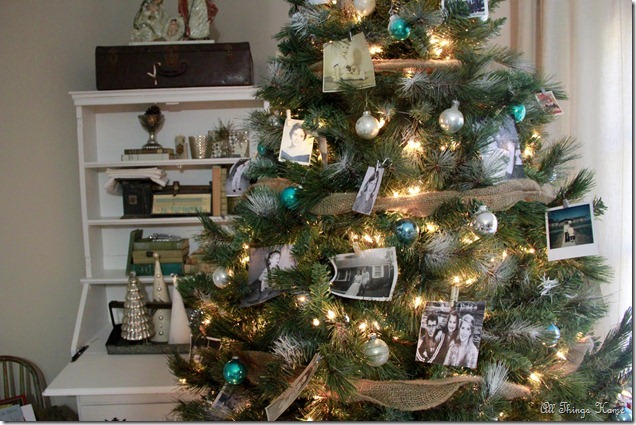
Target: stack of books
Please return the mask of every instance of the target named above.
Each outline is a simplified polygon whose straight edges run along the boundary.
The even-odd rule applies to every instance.
[[[126,272],[128,274],[133,271],[139,276],[150,276],[154,275],[154,263],[155,265],[154,253],[158,254],[162,272],[164,276],[172,274],[184,275],[184,265],[190,253],[190,248],[189,239],[185,238],[176,238],[172,237],[163,239],[155,237],[141,238],[142,233],[141,229],[137,229],[131,232],[131,237],[128,266]]]
[[[174,149],[170,148],[152,148],[148,149],[125,149],[120,160],[125,161],[143,161],[164,160],[175,159],[176,157]]]

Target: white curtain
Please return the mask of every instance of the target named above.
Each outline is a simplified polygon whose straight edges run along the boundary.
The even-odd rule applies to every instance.
[[[608,209],[605,215],[595,222],[595,234],[601,256],[606,257],[615,273],[611,284],[602,286],[603,293],[609,301],[610,313],[595,329],[596,336],[604,337],[609,329],[619,322],[624,312],[632,303],[632,48],[632,5],[630,0],[510,0],[495,11],[494,17],[504,16],[508,18],[505,29],[495,43],[509,46],[523,53],[526,60],[534,64],[554,80],[562,83],[570,100],[559,102],[565,112],[547,129],[552,139],[568,136],[574,137],[582,145],[581,158],[574,166],[576,170],[589,167],[595,171],[596,183],[589,200],[595,196],[602,198]]]

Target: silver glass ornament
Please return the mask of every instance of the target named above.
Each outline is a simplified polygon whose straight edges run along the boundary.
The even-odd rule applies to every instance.
[[[370,339],[363,346],[362,351],[366,358],[369,365],[374,367],[378,367],[386,363],[388,360],[390,353],[388,345],[382,340],[378,338],[375,334],[371,334]]]
[[[370,15],[374,10],[376,5],[376,1],[374,0],[354,0],[354,7],[358,13],[360,15],[364,17]]]
[[[498,225],[497,217],[491,212],[488,209],[485,205],[481,205],[474,217],[472,224],[472,228],[478,235],[483,236],[492,235],[496,233]]]
[[[439,123],[442,129],[446,132],[452,134],[457,132],[463,127],[464,123],[464,118],[462,113],[458,110],[459,104],[458,100],[453,100],[451,107],[447,109],[442,112],[439,118]]]
[[[230,279],[230,275],[228,271],[225,267],[217,267],[214,271],[212,276],[213,282],[218,288],[222,289],[226,287],[229,283]]]
[[[356,134],[361,137],[365,139],[370,140],[377,136],[378,132],[379,134],[380,126],[379,121],[374,117],[373,117],[369,111],[364,111],[362,116],[358,119],[355,126]]]

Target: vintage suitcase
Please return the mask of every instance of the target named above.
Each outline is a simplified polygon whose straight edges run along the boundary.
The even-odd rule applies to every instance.
[[[95,52],[96,76],[96,86],[98,90],[165,88],[219,86],[238,86],[253,85],[253,63],[248,42],[235,43],[154,44],[125,46],[97,46]]]

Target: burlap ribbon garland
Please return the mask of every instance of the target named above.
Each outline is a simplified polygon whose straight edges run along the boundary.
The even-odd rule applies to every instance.
[[[372,61],[374,72],[378,73],[401,72],[399,73],[422,71],[429,73],[434,70],[438,69],[455,68],[461,66],[461,61],[454,59],[446,59],[442,60],[438,59],[425,60],[419,59],[373,59]],[[322,78],[324,66],[322,60],[313,64],[308,68],[318,77]]]
[[[355,401],[369,402],[404,411],[417,411],[430,409],[444,403],[463,386],[468,384],[483,385],[484,381],[481,376],[465,375],[442,379],[426,380],[401,380],[377,381],[361,379],[354,382],[357,393],[354,397]],[[594,348],[594,341],[590,338],[580,340],[570,348],[566,362],[556,365],[549,370],[553,372],[561,372],[566,375],[575,372],[581,364],[586,354]],[[253,351],[243,351],[239,353],[239,358],[246,364],[248,371],[247,378],[255,385],[266,372],[265,365],[277,359],[273,354]],[[503,398],[510,400],[531,395],[531,389],[526,386],[505,381],[500,393]],[[292,375],[289,382],[293,381],[303,370],[297,370]]]
[[[382,381],[358,380],[355,385],[358,392],[356,400],[371,402],[384,406],[404,411],[413,411],[426,410],[438,406],[446,401],[462,386],[468,384],[483,384],[483,377],[467,375],[443,379],[429,380],[395,381]],[[506,383],[501,391],[504,398],[511,399],[530,395],[530,390],[526,387],[516,384]]]
[[[484,204],[492,211],[502,211],[514,206],[518,201],[549,203],[557,197],[557,189],[550,185],[539,185],[536,181],[529,179],[514,179],[503,182],[498,185],[464,191],[429,192],[406,196],[377,198],[372,211],[395,211],[415,217],[425,217],[430,215],[443,203],[455,199],[459,199],[465,202],[475,200]],[[351,212],[357,193],[331,193],[308,211],[316,215],[337,215]],[[293,183],[283,179],[263,179],[257,185],[270,187],[275,190],[281,190]]]

